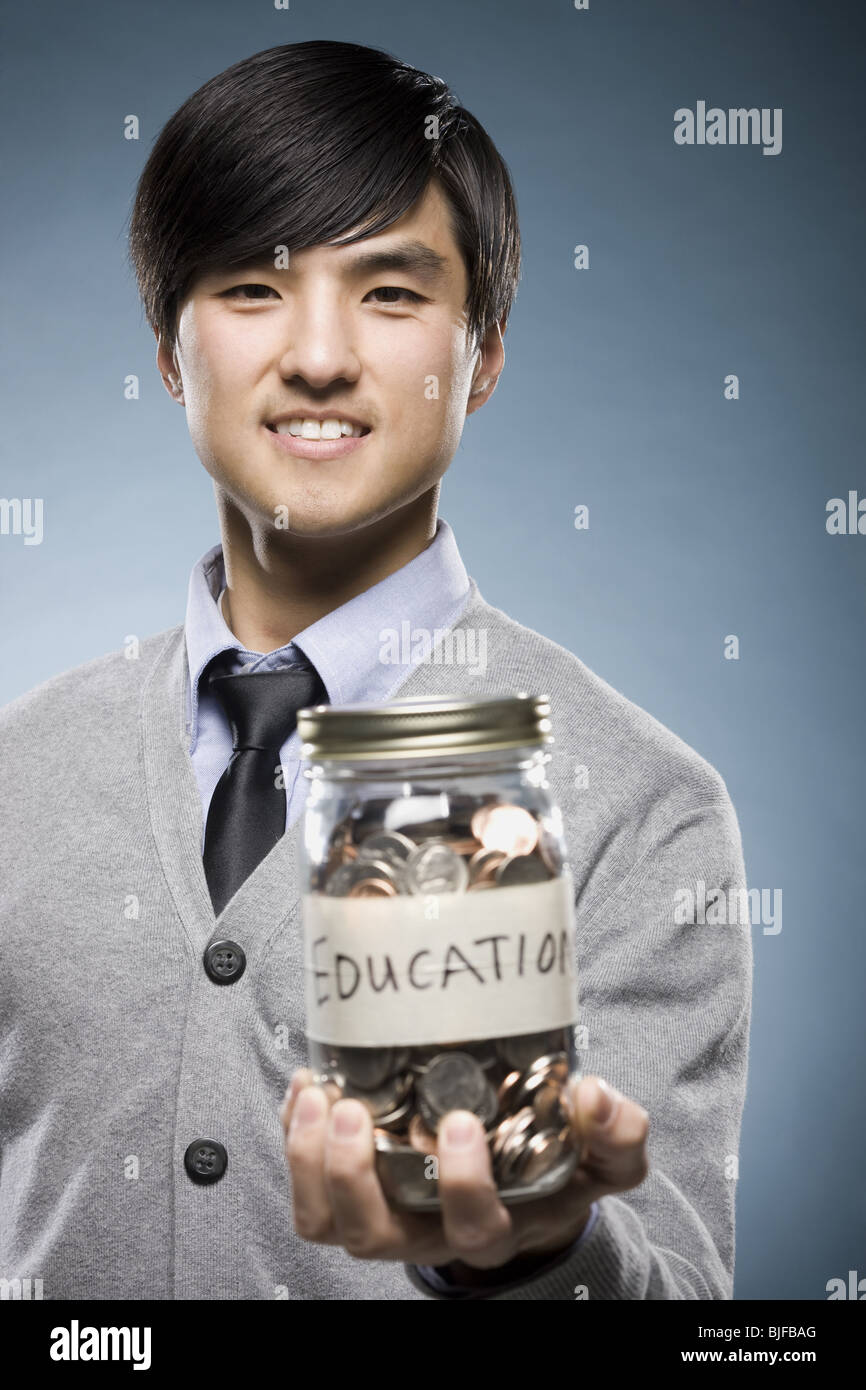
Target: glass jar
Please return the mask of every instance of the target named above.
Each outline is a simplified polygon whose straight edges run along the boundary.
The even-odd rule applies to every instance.
[[[494,1179],[505,1204],[547,1195],[565,1184],[578,1163],[569,1128],[564,1087],[578,1075],[574,1033],[577,1009],[572,876],[567,863],[561,816],[544,775],[552,737],[548,698],[521,693],[476,700],[429,698],[371,704],[308,707],[297,715],[309,789],[304,818],[302,888],[309,1065],[333,1098],[352,1097],[364,1102],[373,1117],[379,1179],[389,1201],[398,1208],[438,1209],[437,1131],[444,1115],[455,1108],[474,1112],[487,1130]]]

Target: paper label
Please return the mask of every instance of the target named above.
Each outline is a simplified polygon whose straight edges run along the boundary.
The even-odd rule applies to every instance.
[[[573,881],[568,870],[561,877],[538,883],[470,892],[396,896],[384,899],[336,897],[310,893],[303,897],[305,952],[307,1034],[312,1040],[343,1046],[390,1046],[478,1040],[537,1032],[573,1024],[577,1016]]]

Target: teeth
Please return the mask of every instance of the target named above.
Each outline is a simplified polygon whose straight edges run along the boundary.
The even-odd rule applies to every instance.
[[[277,433],[286,434],[311,440],[334,440],[343,436],[360,437],[363,432],[362,427],[353,425],[350,421],[332,417],[321,422],[314,420],[300,418],[279,422],[275,427]]]

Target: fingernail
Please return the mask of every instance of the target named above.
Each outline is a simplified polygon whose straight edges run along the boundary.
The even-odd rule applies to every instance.
[[[608,1123],[612,1116],[616,1102],[621,1098],[620,1093],[599,1077],[596,1082],[599,1089],[599,1098],[593,1113],[593,1123],[600,1128]]]
[[[295,1102],[292,1120],[300,1126],[305,1126],[313,1123],[319,1118],[320,1108],[318,1098],[315,1093],[315,1088],[311,1086],[304,1088]]]
[[[449,1146],[457,1148],[467,1147],[473,1140],[475,1133],[475,1127],[468,1116],[455,1113],[447,1117],[444,1127],[444,1139]]]
[[[357,1105],[348,1106],[336,1105],[332,1113],[333,1133],[342,1138],[348,1138],[357,1134],[360,1130],[363,1118],[361,1110]]]

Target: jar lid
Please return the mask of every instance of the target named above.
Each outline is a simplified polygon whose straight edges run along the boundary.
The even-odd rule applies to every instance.
[[[552,743],[549,697],[520,693],[468,700],[444,697],[426,697],[383,704],[317,705],[298,711],[297,726],[302,742],[302,757],[309,758],[367,760],[398,757],[439,756],[490,751]]]

